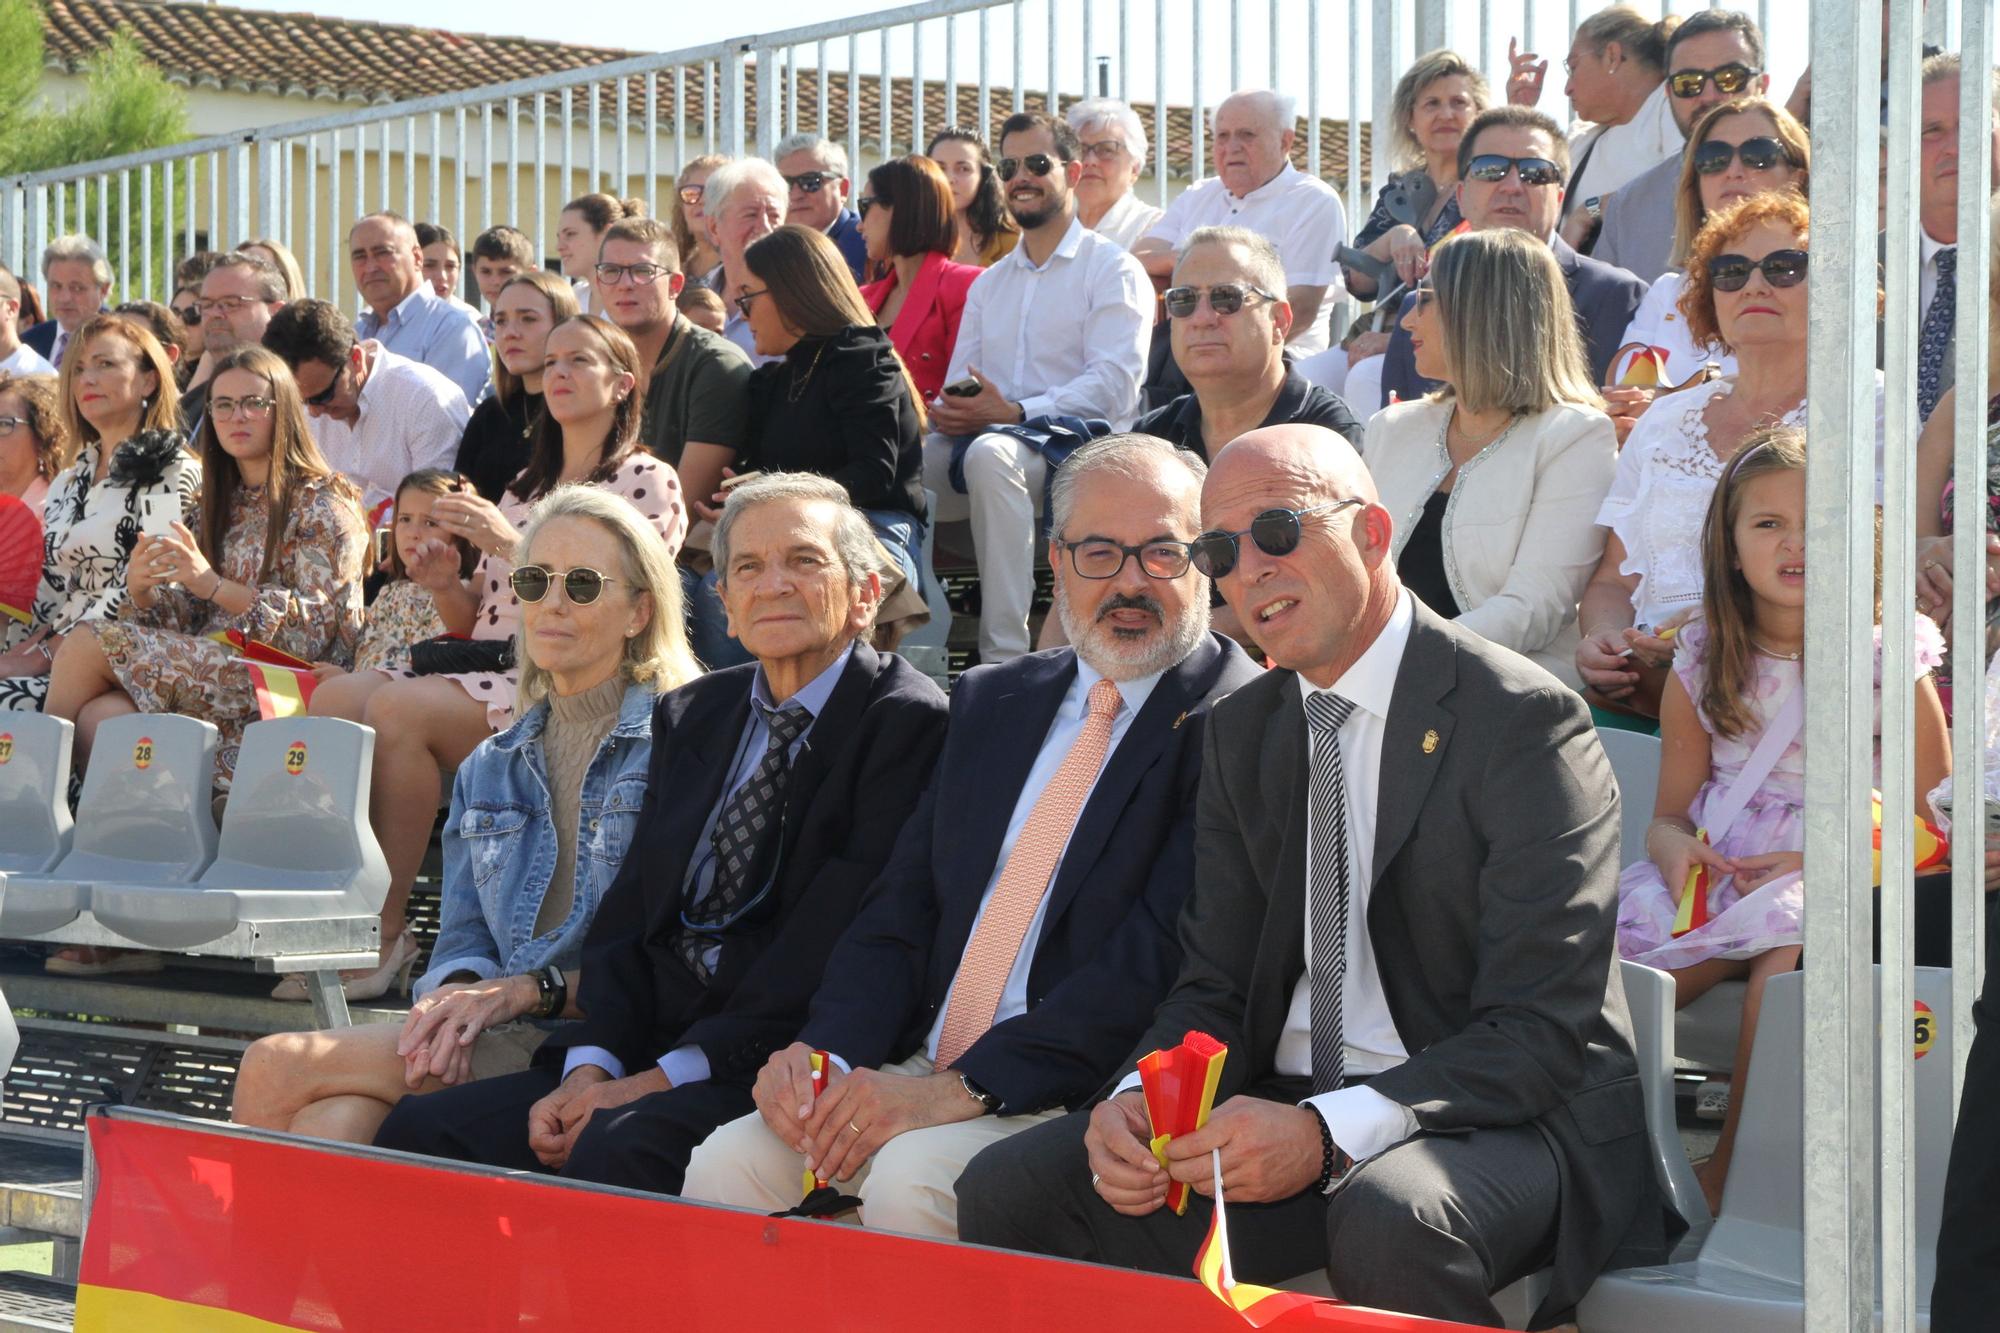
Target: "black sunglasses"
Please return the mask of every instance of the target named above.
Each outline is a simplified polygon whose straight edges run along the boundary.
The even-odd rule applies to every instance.
[[[309,407],[319,407],[329,405],[333,400],[345,370],[345,363],[340,367],[324,389],[303,399],[303,405]]]
[[[1531,186],[1561,185],[1563,179],[1561,170],[1550,160],[1533,157],[1515,158],[1497,154],[1480,154],[1471,159],[1466,172],[1466,179],[1489,183],[1502,181],[1511,169],[1517,169],[1522,185]]]
[[[1233,571],[1239,556],[1239,539],[1247,535],[1267,555],[1283,557],[1296,550],[1303,536],[1303,519],[1308,516],[1336,511],[1349,506],[1367,503],[1359,498],[1349,498],[1303,510],[1275,508],[1256,515],[1247,529],[1235,532],[1212,531],[1201,534],[1190,545],[1191,562],[1195,568],[1212,579],[1221,579]]]
[[[1706,140],[1693,151],[1692,160],[1693,170],[1699,175],[1715,175],[1726,171],[1732,161],[1739,158],[1746,171],[1768,170],[1782,163],[1789,164],[1791,160],[1790,152],[1781,141],[1769,136],[1756,136],[1736,145],[1719,140]]]
[[[173,313],[186,325],[192,325],[200,322],[202,316],[199,302],[192,302],[183,307],[173,309]]]
[[[1677,98],[1690,99],[1700,96],[1705,84],[1712,81],[1719,92],[1732,96],[1746,89],[1759,72],[1739,62],[1732,62],[1710,70],[1691,69],[1672,72],[1667,80],[1670,92]]]
[[[1239,311],[1253,297],[1275,302],[1278,298],[1259,286],[1237,283],[1214,284],[1205,289],[1210,308],[1219,316],[1231,315]],[[1178,319],[1189,318],[1196,313],[1204,292],[1203,288],[1192,286],[1180,286],[1167,289],[1164,295],[1164,305],[1170,317]]]
[[[873,195],[863,195],[854,200],[858,217],[865,219],[870,209],[879,203],[886,202]]]
[[[1055,168],[1056,160],[1047,154],[1035,153],[1022,158],[1004,157],[998,162],[998,175],[1002,182],[1009,182],[1024,168],[1030,174],[1037,177],[1047,177]]]
[[[809,171],[798,175],[782,177],[789,187],[805,193],[818,193],[828,181],[839,179],[831,173],[822,171]]]
[[[1104,538],[1087,538],[1074,542],[1056,538],[1056,544],[1068,552],[1073,569],[1080,577],[1096,580],[1118,577],[1129,560],[1136,558],[1143,573],[1153,579],[1177,579],[1187,572],[1191,559],[1189,543],[1163,540],[1130,547]]]
[[[1772,288],[1791,288],[1803,282],[1807,274],[1807,251],[1800,249],[1781,249],[1770,253],[1760,260],[1752,260],[1740,254],[1727,254],[1716,256],[1709,261],[1708,270],[1712,285],[1717,291],[1734,292],[1745,287],[1752,271],[1760,271]]]
[[[565,595],[574,606],[589,606],[599,599],[606,584],[621,582],[589,567],[576,567],[561,573],[561,581]],[[541,602],[548,594],[558,572],[539,565],[523,565],[514,569],[508,578],[513,591],[522,603],[533,604]]]
[[[768,294],[769,289],[759,289],[752,291],[746,291],[733,299],[733,303],[740,313],[743,319],[747,321],[750,317],[751,308],[756,298]]]

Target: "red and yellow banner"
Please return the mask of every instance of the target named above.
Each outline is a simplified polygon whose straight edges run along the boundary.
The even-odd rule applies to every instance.
[[[282,1142],[172,1117],[111,1110],[89,1117],[98,1183],[82,1260],[76,1324],[79,1333],[249,1333],[528,1328],[599,1333],[663,1329],[852,1333],[1047,1333],[1052,1327],[1138,1333],[1234,1333],[1243,1321],[1191,1281],[708,1206],[296,1141]],[[1320,1329],[1417,1333],[1453,1326],[1332,1306]]]
[[[312,663],[257,640],[250,639],[237,629],[214,633],[209,637],[234,651],[247,670],[262,720],[305,715],[317,682]]]

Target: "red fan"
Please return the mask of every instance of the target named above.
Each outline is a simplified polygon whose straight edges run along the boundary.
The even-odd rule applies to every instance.
[[[24,623],[30,619],[30,608],[41,577],[43,561],[42,525],[39,515],[20,499],[10,495],[0,495],[0,614]]]

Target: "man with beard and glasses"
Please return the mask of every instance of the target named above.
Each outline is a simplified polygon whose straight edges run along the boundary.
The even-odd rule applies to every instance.
[[[1198,530],[1202,459],[1154,437],[1119,434],[1080,448],[1057,474],[1052,499],[1056,610],[1075,646],[969,671],[953,692],[944,754],[923,799],[859,915],[833,950],[800,1039],[769,1058],[753,1089],[758,1112],[722,1126],[693,1154],[683,1195],[774,1211],[799,1203],[802,1167],[862,1198],[861,1221],[870,1227],[950,1238],[956,1234],[954,1183],[965,1162],[987,1145],[1088,1103],[1110,1077],[1174,975],[1181,955],[1173,923],[1192,886],[1195,802],[1209,707],[1260,674],[1236,645],[1208,631],[1208,581],[1190,568],[1188,543]],[[810,1053],[831,1054],[830,1083],[816,1102],[810,1089]]]
[[[970,519],[981,586],[980,661],[991,665],[1029,651],[1028,620],[1034,586],[1034,549],[1048,476],[1062,460],[1062,444],[1094,418],[1124,429],[1137,409],[1155,301],[1145,270],[1122,246],[1082,225],[1074,191],[1082,170],[1077,138],[1066,122],[1041,113],[1017,113],[1002,124],[998,170],[1022,238],[1016,249],[984,272],[968,292],[942,395],[929,404],[933,433],[925,443],[925,486],[939,498],[937,520]]]

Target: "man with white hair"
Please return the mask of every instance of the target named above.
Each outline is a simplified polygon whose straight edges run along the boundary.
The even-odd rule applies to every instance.
[[[757,287],[744,261],[745,250],[753,242],[773,232],[788,220],[790,187],[775,166],[760,158],[745,158],[724,163],[705,182],[703,201],[705,224],[723,260],[718,291],[728,309],[722,335],[743,350],[755,366],[774,359],[757,354],[754,336],[737,299]]]
[[[1262,89],[1234,92],[1215,109],[1212,126],[1212,154],[1217,175],[1197,183],[1176,199],[1132,251],[1154,277],[1171,276],[1178,246],[1199,227],[1223,225],[1246,227],[1274,242],[1283,260],[1287,279],[1286,297],[1294,316],[1289,345],[1302,356],[1327,347],[1332,288],[1341,280],[1334,255],[1347,239],[1347,224],[1339,195],[1321,180],[1292,166],[1289,158],[1296,137],[1294,98]]]
[[[866,246],[857,212],[847,206],[851,187],[846,151],[834,142],[810,133],[797,133],[778,142],[772,157],[789,190],[785,222],[817,228],[832,241],[848,264],[858,284],[865,281]]]
[[[0,373],[19,376],[56,374],[55,367],[38,352],[21,341],[18,322],[22,289],[15,274],[0,265]]]
[[[87,236],[74,234],[57,237],[43,252],[41,270],[49,319],[25,331],[21,341],[59,368],[71,337],[84,322],[105,309],[112,284],[111,269],[100,247]]]
[[[1163,217],[1163,210],[1142,202],[1134,191],[1145,167],[1147,148],[1142,121],[1128,104],[1111,98],[1092,98],[1070,105],[1065,117],[1078,138],[1082,171],[1075,189],[1078,217],[1084,225],[1129,250]]]

